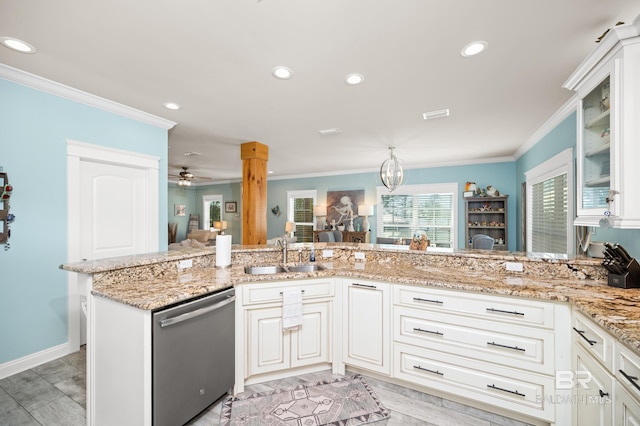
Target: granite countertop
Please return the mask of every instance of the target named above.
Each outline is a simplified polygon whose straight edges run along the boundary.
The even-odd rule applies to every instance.
[[[602,326],[631,348],[640,353],[640,289],[621,289],[607,286],[605,273],[598,259],[517,252],[491,252],[474,250],[413,252],[402,246],[340,243],[315,243],[318,262],[328,267],[324,271],[301,273],[284,273],[268,275],[249,275],[244,272],[244,264],[266,261],[272,265],[282,251],[272,246],[232,246],[233,266],[222,270],[214,267],[215,247],[154,253],[61,265],[64,270],[93,275],[93,294],[146,310],[156,309],[219,290],[248,283],[340,276],[383,281],[394,283],[504,295],[570,303]],[[296,257],[296,251],[304,251],[307,260],[311,243],[291,244],[288,261]],[[505,273],[505,262],[524,262],[525,274]],[[336,250],[336,258],[323,260],[322,253],[324,248]],[[193,268],[180,269],[175,265],[189,258],[193,261]],[[354,260],[354,251],[365,252],[367,261]]]
[[[507,275],[488,270],[466,271],[462,272],[458,269],[422,265],[413,263],[399,264],[395,262],[349,261],[342,259],[336,259],[330,262],[319,261],[328,268],[322,271],[301,273],[284,273],[265,275],[252,275],[244,273],[244,267],[241,263],[224,269],[210,268],[168,268],[152,278],[137,278],[124,273],[104,279],[94,279],[93,294],[146,310],[152,310],[195,297],[234,286],[250,283],[339,276],[373,280],[381,280],[392,283],[468,291],[570,303],[602,326],[635,351],[640,353],[640,289],[621,289],[607,286],[606,281],[601,279],[566,279],[553,276],[521,276]],[[172,255],[176,259],[192,256],[191,252]],[[585,263],[594,264],[593,258]]]

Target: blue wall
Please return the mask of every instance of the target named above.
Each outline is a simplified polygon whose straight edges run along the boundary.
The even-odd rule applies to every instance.
[[[498,163],[418,169],[407,170],[406,184],[439,183],[457,182],[459,186],[459,198],[460,206],[458,220],[458,246],[464,249],[464,229],[465,215],[462,195],[466,181],[474,181],[481,187],[492,185],[497,187],[501,193],[509,195],[509,247],[515,250],[515,211],[516,205],[515,162]],[[380,185],[377,172],[317,177],[268,180],[267,191],[267,239],[283,235],[285,227],[287,207],[287,191],[317,190],[317,205],[326,205],[326,191],[365,189],[365,203],[376,205],[376,186]],[[224,201],[238,201],[238,208],[241,212],[240,191],[240,183],[191,187],[185,191],[196,194],[196,213],[202,215],[202,195],[211,194],[223,194]],[[225,218],[229,223],[228,233],[233,234],[233,242],[237,244],[241,242],[241,225],[240,216],[225,214]],[[372,228],[371,239],[375,243],[376,233],[376,214],[368,218]],[[276,216],[271,213],[271,207],[280,206],[281,216]],[[171,209],[175,201],[170,192]]]
[[[565,119],[516,161],[516,171],[517,189],[525,179],[524,173],[548,159],[568,148],[573,148],[574,162],[574,175],[575,173],[575,164],[577,131],[576,114],[574,113]],[[627,249],[632,257],[640,258],[640,230],[632,229],[610,229],[594,228],[596,233],[592,237],[592,241],[602,241],[617,242]],[[521,212],[518,210],[517,221],[517,241],[518,247],[522,247],[521,234]],[[519,207],[521,198],[519,188],[517,200]],[[574,198],[573,202],[575,212],[576,199]]]
[[[0,163],[14,188],[11,198],[11,212],[17,216],[11,227],[10,250],[4,251],[0,244],[0,364],[67,342],[67,273],[59,269],[59,265],[67,261],[66,139],[132,151],[160,157],[159,202],[160,207],[159,228],[160,250],[166,249],[167,237],[167,131],[162,129],[15,83],[0,78]]]

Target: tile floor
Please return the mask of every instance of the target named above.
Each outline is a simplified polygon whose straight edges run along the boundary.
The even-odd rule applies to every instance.
[[[0,380],[0,425],[23,426],[68,426],[85,425],[85,388],[86,354],[84,346],[80,351],[12,376]],[[525,426],[525,423],[406,388],[370,377],[365,375],[365,379],[391,414],[385,426]],[[247,386],[246,392],[258,392],[273,389],[293,387],[301,383],[329,380],[333,377],[330,371],[297,376],[287,379]],[[189,423],[188,426],[207,426],[218,425],[223,397]]]

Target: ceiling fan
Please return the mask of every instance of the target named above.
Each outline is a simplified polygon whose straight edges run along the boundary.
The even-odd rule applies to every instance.
[[[191,181],[195,178],[194,174],[188,171],[188,167],[184,166],[181,166],[182,170],[182,171],[177,174],[176,174],[169,173],[170,178],[171,177],[179,178],[178,184],[181,186],[189,186],[191,185]]]

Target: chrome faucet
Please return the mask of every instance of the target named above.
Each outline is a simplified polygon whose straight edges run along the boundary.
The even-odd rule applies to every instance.
[[[286,235],[281,239],[277,240],[279,245],[282,247],[283,251],[283,259],[282,263],[286,263],[287,262],[288,250],[288,245]]]

